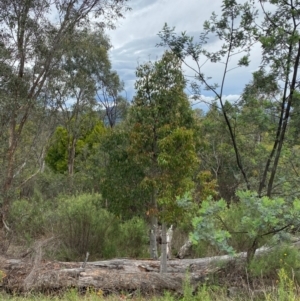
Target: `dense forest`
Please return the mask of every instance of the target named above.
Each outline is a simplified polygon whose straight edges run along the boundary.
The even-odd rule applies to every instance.
[[[45,257],[65,261],[81,261],[89,251],[91,261],[119,257],[157,259],[162,253],[162,271],[166,271],[168,229],[173,229],[173,243],[169,257],[177,256],[181,246],[187,243],[190,248],[186,256],[198,257],[246,252],[246,265],[257,274],[271,266],[276,270],[280,267],[273,262],[253,264],[258,248],[270,246],[277,255],[299,237],[300,217],[300,102],[299,83],[300,37],[300,2],[296,0],[244,1],[222,0],[220,14],[213,13],[198,31],[198,39],[177,31],[166,24],[158,34],[164,53],[161,58],[141,64],[136,68],[135,96],[131,100],[123,97],[124,84],[116,71],[112,69],[109,53],[112,46],[107,31],[130,10],[130,2],[126,0],[0,0],[0,158],[1,254],[18,256],[38,240],[52,237],[57,242],[47,248]],[[236,101],[229,101],[224,93],[228,75],[234,68],[248,68],[253,48],[260,45],[261,64]],[[204,90],[215,96],[206,112],[192,106],[193,102],[202,100]],[[218,64],[221,76],[219,82],[203,73],[203,68],[210,64],[212,69]],[[295,251],[288,267],[300,268],[300,257]],[[219,41],[219,48],[211,50],[207,45],[211,38]]]

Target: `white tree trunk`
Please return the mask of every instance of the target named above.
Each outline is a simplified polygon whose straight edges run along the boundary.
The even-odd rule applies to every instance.
[[[172,251],[171,246],[173,234],[173,225],[171,225],[166,234],[166,239],[167,257],[169,259],[171,259],[172,255]]]
[[[189,252],[192,246],[192,242],[189,240],[188,239],[185,243],[180,249],[178,253],[178,257],[181,259],[185,258]]]

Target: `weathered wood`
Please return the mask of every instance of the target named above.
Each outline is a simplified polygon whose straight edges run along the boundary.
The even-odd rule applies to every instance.
[[[188,239],[180,249],[178,253],[178,258],[182,259],[188,256],[186,255],[188,254],[192,247],[192,242],[189,240]]]
[[[209,272],[213,271],[215,267],[208,267],[210,259],[180,260],[174,260],[168,261],[168,273],[163,274],[159,273],[161,263],[157,260],[141,260],[119,259],[91,262],[87,262],[85,268],[82,268],[82,263],[66,262],[58,262],[42,261],[37,267],[36,260],[32,262],[18,259],[8,259],[2,258],[0,261],[1,270],[5,272],[6,276],[2,282],[2,287],[7,290],[24,292],[27,291],[39,291],[63,289],[70,287],[84,288],[89,287],[106,291],[127,291],[138,290],[144,293],[154,293],[169,290],[180,292],[182,288],[182,284],[185,279],[187,270],[189,270],[191,284],[196,286],[199,282],[203,281]]]
[[[36,255],[31,259],[8,259],[0,256],[0,270],[6,274],[1,284],[3,288],[9,291],[17,291],[21,292],[32,291],[39,291],[37,292],[66,289],[70,287],[84,288],[88,287],[108,292],[131,291],[138,291],[142,293],[157,293],[166,290],[181,292],[183,283],[186,278],[187,270],[189,273],[191,284],[195,287],[207,278],[210,273],[218,271],[220,266],[237,258],[237,257],[243,260],[247,257],[245,253],[241,253],[234,257],[225,255],[205,258],[193,259],[181,259],[169,260],[167,263],[167,273],[160,274],[160,260],[151,260],[117,259],[89,262],[84,265],[80,262],[67,262],[45,261],[41,259],[41,253],[36,251]],[[257,255],[266,252],[270,249],[262,248],[257,251]]]

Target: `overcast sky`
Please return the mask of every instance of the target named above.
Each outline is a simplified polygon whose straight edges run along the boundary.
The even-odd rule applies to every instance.
[[[151,60],[160,59],[164,49],[155,46],[160,41],[157,35],[166,22],[170,26],[175,28],[178,33],[185,31],[197,37],[202,30],[203,21],[208,20],[213,11],[220,15],[222,0],[131,0],[129,3],[133,10],[125,14],[126,18],[118,21],[117,29],[109,32],[109,34],[113,47],[111,51],[111,58],[113,66],[125,84],[125,89],[128,101],[132,100],[134,93],[135,72],[137,65]],[[230,98],[234,98],[242,92],[245,84],[251,79],[251,73],[257,69],[260,60],[258,47],[251,56],[251,64],[247,69],[243,68],[236,69],[229,73],[225,88],[225,93]],[[215,82],[219,82],[223,66],[220,64],[211,64],[206,66],[205,72],[207,76],[212,76]],[[207,46],[215,50],[217,46],[216,41]],[[202,91],[205,96],[211,95],[208,91]]]

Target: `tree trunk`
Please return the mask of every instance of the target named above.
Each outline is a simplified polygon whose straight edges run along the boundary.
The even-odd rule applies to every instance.
[[[150,256],[152,259],[156,259],[158,258],[157,243],[157,239],[156,241],[157,235],[157,231],[158,223],[157,218],[155,215],[151,215],[150,218],[150,252]]]
[[[74,172],[75,157],[76,149],[76,139],[74,138],[72,138],[71,142],[68,148],[68,172],[69,176],[73,176]]]
[[[6,219],[7,215],[9,211],[10,204],[10,200],[11,196],[10,197],[11,188],[14,176],[13,175],[14,171],[15,159],[15,152],[17,147],[16,130],[16,121],[13,113],[13,116],[10,122],[9,129],[9,136],[8,149],[6,157],[6,163],[7,163],[2,191],[3,198],[3,202],[1,208],[1,229],[3,226],[7,230]]]
[[[160,273],[167,273],[167,235],[166,224],[164,223],[162,223],[162,237],[161,250],[160,267]]]
[[[189,240],[188,239],[185,243],[180,249],[178,253],[178,258],[182,259],[186,257],[190,251],[192,246],[192,242]]]
[[[255,255],[255,253],[258,247],[258,238],[255,238],[253,242],[253,243],[249,249],[248,248],[246,260],[248,264],[250,264]]]
[[[169,259],[169,261],[172,257],[172,248],[171,248],[173,233],[173,225],[171,225],[166,234],[167,252],[167,259]]]
[[[191,286],[196,289],[198,285],[206,281],[209,274],[217,272],[224,268],[224,264],[238,259],[245,261],[247,253],[240,253],[233,257],[227,255],[195,259],[179,259],[167,261],[167,273],[160,273],[160,261],[156,260],[144,260],[118,259],[90,262],[62,262],[42,260],[42,248],[51,240],[53,244],[53,239],[51,239],[37,243],[35,248],[31,252],[33,255],[30,259],[29,252],[23,256],[23,259],[9,259],[0,256],[0,269],[5,275],[2,280],[0,278],[0,286],[7,291],[16,292],[47,292],[63,290],[70,288],[86,289],[91,288],[109,293],[114,292],[131,292],[136,291],[143,294],[156,293],[162,293],[166,290],[182,293],[182,286],[186,278],[186,273],[189,273]],[[257,255],[265,253],[271,250],[270,248],[260,248],[254,253]]]
[[[210,266],[210,259],[180,260],[168,261],[168,267],[169,273],[160,273],[160,262],[157,260],[140,260],[118,259],[103,261],[87,262],[83,268],[83,263],[71,262],[53,262],[41,260],[38,252],[32,260],[21,260],[0,258],[0,268],[6,275],[0,284],[6,291],[17,292],[24,292],[31,291],[40,292],[65,290],[69,288],[74,287],[79,289],[92,288],[106,292],[116,292],[137,291],[143,294],[156,293],[162,293],[166,290],[178,292],[182,293],[182,285],[186,278],[186,272],[189,271],[191,285],[196,287],[198,283],[204,282],[205,278],[209,272],[214,272],[217,268]]]
[[[149,211],[150,219],[150,256],[152,259],[156,259],[158,258],[157,241],[158,220],[157,215],[157,193],[156,188],[153,188],[152,193],[152,207]]]

